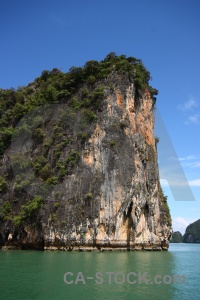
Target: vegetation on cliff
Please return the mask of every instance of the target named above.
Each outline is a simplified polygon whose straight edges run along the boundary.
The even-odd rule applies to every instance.
[[[186,243],[200,243],[200,219],[187,226],[185,233],[183,237],[183,242]]]
[[[99,193],[99,187],[105,178],[100,174],[93,175],[85,166],[81,165],[81,159],[86,144],[94,130],[98,121],[102,127],[101,120],[108,118],[104,113],[104,103],[109,95],[116,93],[119,87],[125,91],[128,85],[133,84],[136,106],[139,107],[145,93],[149,94],[153,109],[158,91],[149,85],[150,74],[144,66],[141,60],[123,55],[118,56],[114,53],[109,53],[105,59],[99,62],[93,60],[88,62],[82,67],[72,67],[66,74],[55,68],[51,71],[44,70],[41,75],[26,87],[19,87],[18,89],[0,90],[0,198],[0,225],[3,229],[0,233],[0,244],[4,243],[11,230],[16,240],[19,232],[25,237],[24,226],[32,226],[35,232],[42,227],[42,221],[70,231],[75,226],[97,217],[99,212]],[[134,162],[133,143],[126,138],[125,130],[131,123],[125,119],[120,119],[121,113],[118,108],[117,117],[113,118],[107,128],[108,134],[103,141],[102,148],[111,152],[107,171],[112,169],[116,157],[126,155],[133,155],[131,164]],[[140,191],[145,195],[152,192],[152,188],[156,183],[158,177],[157,172],[156,149],[151,145],[146,144],[144,137],[136,134],[134,142],[138,151],[149,182],[143,188],[136,183],[134,191],[136,196]],[[163,226],[171,226],[171,220],[167,200],[159,186],[157,196],[160,202],[162,222]],[[54,186],[58,186],[76,171],[80,173],[71,184],[70,191],[66,197],[66,187],[61,187],[54,190]],[[131,172],[135,169],[127,160],[122,167]],[[120,169],[120,180],[125,180],[124,186],[132,179],[129,175],[127,180]],[[148,218],[149,207],[146,203],[143,214]],[[15,152],[10,145],[16,144]],[[47,203],[48,196],[51,195],[51,201]],[[90,185],[92,179],[94,181],[91,190]],[[84,234],[80,233],[80,240]],[[124,145],[120,147],[123,139]]]
[[[1,158],[9,147],[15,127],[21,118],[35,107],[47,104],[66,104],[66,111],[62,112],[61,121],[51,125],[51,130],[45,129],[45,124],[41,125],[34,129],[33,136],[34,144],[33,148],[40,147],[40,153],[33,157],[31,164],[37,177],[52,186],[63,179],[77,163],[80,155],[78,149],[84,141],[89,137],[88,125],[95,121],[97,112],[104,98],[104,92],[105,88],[114,89],[113,83],[108,81],[105,85],[105,80],[112,72],[120,75],[127,74],[128,78],[134,82],[137,95],[143,90],[149,90],[155,102],[158,91],[149,86],[150,74],[145,68],[141,60],[131,57],[126,58],[125,55],[118,56],[114,53],[110,53],[100,62],[93,60],[86,62],[84,67],[71,67],[68,73],[63,73],[56,68],[51,71],[44,70],[42,74],[26,87],[20,87],[17,89],[0,90],[0,152]],[[14,180],[14,189],[12,199],[6,201],[3,205],[3,210],[1,210],[1,214],[4,219],[12,219],[16,220],[16,207],[24,187],[31,184],[33,178],[29,177],[24,178],[21,174],[15,179],[7,161],[7,168],[2,167],[3,161],[1,160],[0,192],[4,194],[8,191],[9,181]],[[28,165],[28,161],[24,160],[21,154],[17,153],[12,159],[12,163],[22,171],[26,169]],[[76,122],[77,114],[79,114],[80,122],[80,129],[77,137],[73,136],[72,129],[73,123]],[[28,123],[24,123],[21,130],[25,133],[33,132],[34,124],[33,120],[32,129]],[[19,216],[23,215],[23,218],[17,218],[17,223],[25,218],[24,206],[19,211]],[[71,118],[68,123],[68,128],[63,128],[63,122],[64,117]],[[71,143],[73,151],[66,151],[66,149]],[[64,158],[62,154],[64,151],[69,153]],[[49,161],[49,151],[53,152]],[[29,208],[26,208],[27,214],[29,217]],[[36,116],[36,124],[38,116]],[[37,204],[33,207],[37,208]],[[27,199],[28,202],[32,199]]]
[[[182,234],[178,231],[174,232],[173,232],[172,236],[172,240],[171,238],[170,243],[182,243],[183,242],[183,238]]]
[[[0,89],[0,154],[2,155],[9,144],[16,125],[25,114],[32,109],[40,105],[55,103],[65,103],[72,109],[84,111],[89,122],[95,120],[95,112],[98,108],[103,98],[105,85],[105,80],[110,74],[115,72],[120,75],[128,75],[129,79],[133,81],[135,85],[137,94],[144,90],[148,90],[156,103],[155,95],[159,92],[149,85],[150,74],[143,65],[142,61],[133,57],[127,57],[124,55],[118,56],[114,53],[109,53],[105,59],[99,62],[94,60],[89,61],[85,63],[84,67],[71,67],[68,73],[64,73],[55,68],[51,71],[44,70],[40,77],[36,78],[34,82],[30,83],[27,87],[20,87],[16,90],[12,88],[7,90]],[[45,137],[43,132],[39,128],[35,134],[36,141],[41,141]],[[113,89],[115,87],[111,84],[107,88]],[[79,93],[77,94],[78,89]]]

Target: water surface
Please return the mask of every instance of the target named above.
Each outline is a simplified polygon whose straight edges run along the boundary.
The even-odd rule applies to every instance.
[[[6,251],[0,250],[0,300],[30,300],[35,299],[39,300],[90,299],[101,300],[114,299],[120,300],[131,299],[138,299],[189,300],[198,299],[200,294],[200,244],[170,244],[169,252],[57,252],[23,251]],[[181,275],[186,277],[180,278],[181,283],[173,283],[174,278],[173,275]],[[66,277],[64,282],[64,276],[67,272],[71,272]],[[142,277],[144,273],[149,273],[143,277]],[[186,278],[186,282],[181,281]]]

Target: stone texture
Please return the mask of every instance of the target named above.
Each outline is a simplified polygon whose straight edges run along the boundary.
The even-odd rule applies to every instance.
[[[142,93],[136,97],[134,83],[112,73],[105,83],[105,98],[98,113],[98,118],[89,139],[84,144],[81,150],[81,158],[78,164],[65,179],[60,189],[62,195],[59,206],[55,211],[55,191],[50,195],[51,201],[46,202],[44,210],[40,214],[40,224],[36,226],[29,224],[17,230],[9,226],[4,225],[4,229],[1,233],[1,239],[4,247],[18,247],[24,249],[33,248],[51,250],[77,250],[81,251],[102,250],[168,250],[168,242],[172,232],[170,217],[166,211],[161,193],[157,160],[157,152],[154,135],[154,120],[153,101],[148,91]],[[114,89],[108,89],[108,82],[114,82]],[[38,224],[35,219],[34,224]]]
[[[134,87],[133,83],[124,88],[119,87],[112,93],[107,95],[103,105],[103,113],[97,123],[93,133],[82,152],[81,166],[68,179],[66,186],[68,197],[77,199],[77,208],[73,210],[68,203],[62,206],[66,213],[62,216],[71,224],[71,228],[62,231],[54,226],[45,227],[45,249],[60,248],[59,243],[65,246],[71,243],[72,248],[79,246],[103,248],[144,249],[167,249],[169,238],[171,234],[171,227],[165,220],[161,213],[161,201],[159,194],[160,187],[157,160],[157,154],[154,136],[154,118],[152,100],[148,92],[143,94],[140,99],[135,99]],[[84,202],[87,207],[87,211],[83,211],[83,217],[78,218],[77,211],[80,207],[84,191],[91,194],[92,198]],[[124,123],[128,126],[120,126]],[[78,192],[82,197],[78,197]]]

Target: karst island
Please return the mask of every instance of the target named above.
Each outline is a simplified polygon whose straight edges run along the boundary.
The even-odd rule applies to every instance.
[[[5,249],[19,249],[96,251],[141,250],[167,250],[172,232],[171,218],[166,196],[162,192],[159,177],[157,147],[158,139],[154,134],[154,113],[158,91],[149,84],[150,75],[139,58],[119,56],[112,52],[99,62],[95,60],[87,61],[83,67],[71,67],[67,73],[55,68],[51,71],[44,70],[40,76],[26,86],[4,90],[0,88],[0,248]]]

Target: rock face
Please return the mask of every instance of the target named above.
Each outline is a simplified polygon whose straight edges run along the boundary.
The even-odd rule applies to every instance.
[[[183,237],[181,233],[182,232],[177,231],[175,232],[173,232],[172,236],[172,240],[171,238],[170,243],[182,243],[183,241]]]
[[[81,141],[78,147],[79,151],[79,159],[71,168],[58,187],[51,191],[44,203],[35,214],[31,216],[17,226],[10,220],[1,220],[1,227],[0,240],[3,248],[16,247],[24,249],[28,248],[71,250],[111,250],[115,249],[136,250],[142,249],[153,250],[167,250],[172,231],[171,220],[166,201],[160,186],[157,159],[157,152],[154,134],[154,101],[148,89],[137,91],[135,81],[124,74],[113,71],[103,81],[96,82],[96,86],[103,86],[103,100],[97,111],[95,120],[89,128],[90,132],[89,137]],[[78,136],[78,129],[73,129],[73,137]],[[37,146],[32,153],[37,152]],[[5,153],[4,160],[9,155]],[[40,199],[34,199],[38,204]],[[19,221],[16,216],[14,221]],[[48,157],[51,161],[51,153]]]
[[[183,242],[186,243],[200,243],[200,219],[196,221],[189,225],[186,229],[185,233],[183,237]]]

